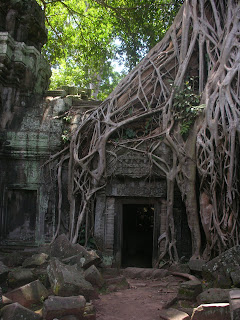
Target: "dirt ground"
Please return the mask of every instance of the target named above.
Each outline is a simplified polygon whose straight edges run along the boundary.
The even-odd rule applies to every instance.
[[[160,280],[145,280],[127,279],[130,285],[130,288],[106,294],[101,294],[100,299],[93,301],[97,312],[97,319],[100,320],[159,320],[159,316],[162,308],[165,304],[170,302],[175,297],[176,297],[179,285],[183,280],[173,276],[168,276]]]

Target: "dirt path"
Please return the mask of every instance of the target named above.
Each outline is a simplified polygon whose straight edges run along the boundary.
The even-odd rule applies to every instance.
[[[184,281],[172,276],[168,276],[160,280],[139,280],[127,279],[130,285],[129,289],[122,290],[103,295],[100,295],[100,299],[94,301],[97,313],[97,319],[100,320],[159,320],[160,311],[164,304],[165,304],[174,298],[177,293],[179,285],[182,281]]]

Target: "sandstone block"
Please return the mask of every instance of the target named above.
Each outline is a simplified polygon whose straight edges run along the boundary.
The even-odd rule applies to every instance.
[[[231,314],[231,320],[236,320],[240,319],[240,290],[233,290],[229,292],[230,312]]]
[[[160,319],[167,320],[190,320],[190,316],[186,313],[173,308],[168,308],[170,309],[162,310],[160,312]]]
[[[230,293],[231,289],[211,288],[204,291],[197,296],[197,302],[200,304],[207,304],[214,303],[229,302],[229,291]]]
[[[14,288],[22,286],[31,282],[35,280],[36,279],[34,275],[31,270],[23,268],[18,268],[8,273],[8,283],[11,288]]]
[[[30,310],[22,306],[18,303],[13,303],[2,308],[1,311],[1,320],[39,320],[43,318],[38,314],[37,314]]]
[[[83,296],[63,297],[49,296],[47,300],[45,300],[43,308],[43,316],[45,320],[51,320],[54,318],[60,318],[64,316],[76,316],[77,319],[82,319],[86,302],[85,298]]]
[[[104,282],[104,280],[101,274],[97,268],[96,269],[95,265],[91,265],[84,273],[84,276],[86,280],[92,284],[92,285],[97,287],[100,288],[103,286]]]
[[[203,264],[202,271],[203,277],[208,280],[213,281],[216,287],[225,288],[230,288],[233,283],[238,284],[240,279],[239,280],[238,274],[240,274],[240,245],[235,246],[219,255],[219,256],[210,261],[204,265]]]
[[[58,259],[54,258],[50,260],[49,265],[47,269],[48,275],[51,285],[51,287],[55,295],[67,297],[65,296],[71,296],[82,295],[88,300],[93,299],[99,297],[95,290],[89,282],[84,279],[83,272],[81,272],[74,266],[66,265],[61,263]]]
[[[178,299],[191,300],[195,300],[198,295],[202,292],[202,286],[200,281],[195,280],[191,280],[186,282],[181,283],[180,287],[178,291]]]
[[[19,288],[15,289],[10,292],[8,292],[5,296],[13,301],[18,303],[25,307],[29,307],[33,304],[40,302],[48,296],[48,292],[47,290],[42,284],[39,280],[37,280],[30,283]]]
[[[230,313],[229,303],[215,303],[213,304],[203,304],[194,309],[193,312],[191,319],[192,320],[231,320]]]
[[[23,267],[37,267],[42,265],[47,262],[47,261],[49,257],[47,254],[43,253],[38,253],[40,254],[36,254],[24,260],[23,264]]]

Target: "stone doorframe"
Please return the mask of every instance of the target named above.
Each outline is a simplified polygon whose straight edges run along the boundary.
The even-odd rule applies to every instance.
[[[121,267],[122,263],[122,257],[123,235],[123,205],[130,204],[138,205],[139,204],[150,204],[154,206],[154,216],[153,239],[153,243],[152,262],[152,266],[154,266],[159,254],[158,241],[161,231],[161,221],[163,217],[161,213],[164,213],[165,200],[158,198],[137,198],[126,197],[122,198],[116,198],[115,208],[116,212],[114,220],[114,230],[115,228],[114,237],[114,246],[113,250],[115,263],[117,267]]]

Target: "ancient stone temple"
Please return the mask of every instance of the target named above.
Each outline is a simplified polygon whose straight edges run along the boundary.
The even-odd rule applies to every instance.
[[[47,40],[47,33],[44,22],[44,14],[35,0],[8,0],[0,2],[0,239],[7,244],[37,244],[51,239],[54,233],[55,221],[55,182],[51,182],[51,174],[46,170],[42,170],[42,165],[54,154],[63,147],[62,135],[64,130],[63,120],[57,118],[75,103],[76,115],[80,109],[89,108],[89,103],[77,102],[64,90],[50,94],[60,97],[45,99],[51,74],[50,66],[40,52],[43,45]]]
[[[50,67],[41,54],[41,48],[47,40],[47,32],[45,28],[43,11],[34,0],[8,0],[0,2],[0,237],[1,245],[37,245],[51,240],[56,231],[58,199],[56,172],[47,163],[50,158],[64,147],[64,140],[82,119],[85,112],[98,106],[99,102],[87,100],[87,93],[76,92],[76,88],[64,88],[53,92],[47,92],[51,73]],[[148,158],[130,151],[121,151],[116,157],[112,157],[110,148],[107,160],[107,186],[96,194],[94,215],[94,235],[98,249],[102,251],[106,264],[121,266],[138,266],[151,267],[155,263],[164,242],[159,246],[159,238],[164,232],[166,216],[166,180],[159,170],[153,170]],[[191,241],[186,219],[185,209],[178,190],[176,188],[174,214],[177,233],[179,255],[189,257],[191,253]],[[158,151],[167,163],[172,158],[166,145],[161,144]],[[74,112],[67,130],[63,115],[70,109]],[[63,220],[68,218],[69,204],[63,203]],[[63,191],[66,199],[66,187],[63,183]],[[61,232],[67,233],[67,229],[62,228]],[[66,168],[62,174],[66,176]]]
[[[136,152],[130,151],[120,153],[117,158],[109,156],[107,160],[107,173],[110,177],[114,172],[114,178],[109,179],[105,189],[98,193],[96,200],[95,219],[95,237],[98,245],[101,249],[105,256],[109,258],[109,264],[113,263],[117,266],[127,266],[152,267],[156,262],[164,242],[159,247],[159,236],[165,232],[164,228],[166,219],[167,205],[166,201],[167,195],[167,188],[165,179],[159,170],[152,170],[152,165],[147,157]],[[175,204],[174,212],[178,241],[178,247],[179,255],[188,258],[191,254],[191,239],[187,224],[185,210],[178,189],[175,192]],[[171,155],[166,145],[162,144],[158,151],[169,163]]]

